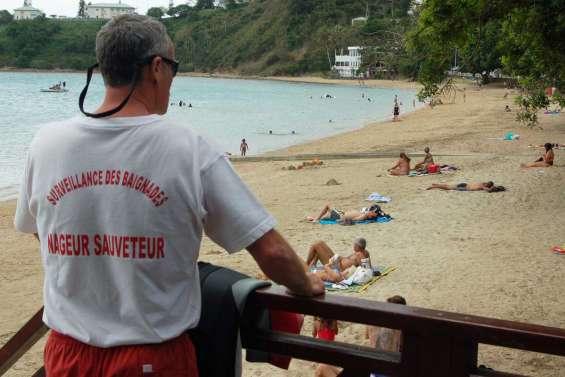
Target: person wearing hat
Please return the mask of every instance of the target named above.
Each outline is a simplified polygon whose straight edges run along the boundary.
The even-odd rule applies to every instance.
[[[345,257],[341,256],[333,251],[324,241],[319,241],[315,243],[310,247],[306,261],[307,267],[315,267],[319,260],[324,265],[328,265],[338,272],[343,271],[352,266],[360,266],[364,260],[368,259],[368,264],[370,267],[370,254],[366,247],[367,243],[364,238],[357,238],[353,244],[353,253]]]
[[[44,125],[37,133],[30,147],[16,210],[15,227],[20,231],[35,234],[39,241],[44,269],[43,321],[52,330],[45,346],[45,368],[47,376],[197,376],[195,350],[187,331],[198,325],[202,304],[197,263],[203,234],[232,254],[246,248],[267,276],[297,295],[311,296],[324,293],[323,281],[304,270],[303,263],[283,237],[274,229],[276,222],[239,177],[226,157],[190,128],[163,116],[168,110],[171,85],[179,66],[172,43],[163,24],[148,16],[124,15],[112,19],[100,29],[96,38],[97,64],[88,69],[86,85],[79,98],[79,107],[84,115]],[[84,108],[89,83],[97,66],[105,83],[104,101],[96,111],[88,112]],[[225,187],[230,187],[230,195],[225,195]]]

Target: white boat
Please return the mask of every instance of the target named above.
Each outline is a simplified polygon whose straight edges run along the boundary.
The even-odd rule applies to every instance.
[[[57,93],[64,93],[69,91],[66,89],[41,89],[40,92]]]

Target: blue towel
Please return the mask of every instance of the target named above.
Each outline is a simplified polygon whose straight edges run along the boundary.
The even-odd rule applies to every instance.
[[[384,223],[388,222],[392,220],[392,217],[388,216],[384,216],[386,217],[382,217],[376,218],[360,221],[353,222],[353,224],[360,224],[379,223]],[[319,223],[324,225],[333,224],[338,224],[338,220],[324,219],[320,220],[319,219]]]

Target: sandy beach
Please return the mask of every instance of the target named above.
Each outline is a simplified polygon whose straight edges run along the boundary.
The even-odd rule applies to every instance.
[[[565,256],[552,254],[549,248],[565,243],[565,185],[565,150],[556,150],[556,165],[550,168],[522,170],[519,163],[533,161],[544,151],[527,145],[549,142],[565,143],[565,115],[540,115],[542,129],[528,129],[514,121],[515,112],[504,113],[504,105],[515,106],[510,98],[504,99],[505,89],[488,87],[480,91],[468,86],[465,104],[459,95],[455,103],[420,110],[401,118],[401,122],[372,124],[362,129],[269,153],[265,156],[313,153],[325,154],[355,152],[407,152],[417,162],[424,147],[429,146],[439,162],[456,165],[459,170],[451,174],[417,177],[389,177],[386,170],[396,162],[393,158],[325,159],[321,167],[291,171],[282,169],[295,161],[234,162],[236,169],[278,221],[277,229],[286,237],[301,256],[305,258],[309,244],[322,239],[340,254],[348,253],[355,237],[366,237],[373,264],[397,267],[395,271],[357,297],[382,301],[395,294],[403,295],[410,305],[452,311],[565,328]],[[0,203],[0,234],[3,262],[0,266],[0,286],[3,293],[0,308],[0,344],[4,344],[42,305],[42,268],[36,240],[32,236],[15,233],[12,225],[15,201]],[[480,346],[480,362],[501,371],[537,376],[562,376],[565,369],[565,359],[537,354]],[[304,221],[305,216],[315,214],[327,202],[344,209],[356,209],[367,205],[365,198],[373,191],[392,197],[392,202],[382,207],[395,218],[391,223],[348,226],[312,224]],[[223,265],[255,276],[259,271],[250,255],[244,251],[230,256],[206,238],[201,249],[201,260]],[[244,364],[244,376],[313,376],[314,363],[294,360],[288,372],[261,364]],[[477,182],[491,180],[509,189],[503,193],[425,191],[431,183]],[[6,376],[30,376],[42,363],[43,340],[18,362]],[[339,341],[367,345],[362,325],[340,323]],[[513,141],[498,140],[508,132],[520,133],[520,139]],[[302,334],[310,334],[312,319],[307,317]],[[324,185],[332,177],[342,184],[333,186]]]

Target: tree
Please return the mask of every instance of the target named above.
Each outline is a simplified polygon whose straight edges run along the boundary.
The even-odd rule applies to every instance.
[[[215,9],[214,0],[198,0],[196,5],[195,8],[200,10],[205,9]]]
[[[84,18],[86,16],[85,11],[85,2],[84,0],[80,0],[79,3],[78,17],[80,18]]]
[[[188,16],[192,11],[191,7],[185,4],[181,4],[181,5],[176,6],[169,9],[166,13],[171,16],[176,17],[182,18]]]
[[[0,10],[0,25],[8,24],[9,23],[13,20],[13,16],[6,10]]]
[[[481,74],[483,83],[488,83],[490,75],[488,74],[502,67],[501,57],[502,58],[501,52],[498,46],[501,36],[500,29],[502,24],[497,20],[492,20],[472,31],[475,35],[470,36],[463,48],[459,53],[462,61],[461,71],[466,72],[470,72],[474,74]]]
[[[163,17],[165,13],[161,7],[150,7],[147,12],[147,16],[148,16],[159,19]]]
[[[417,29],[410,35],[410,44],[420,63],[418,79],[425,86],[440,83],[445,77],[451,55],[455,48],[464,52],[464,63],[468,69],[489,71],[496,66],[501,66],[505,72],[519,78],[519,84],[524,94],[519,100],[521,110],[517,118],[530,126],[536,124],[535,112],[548,101],[543,89],[550,86],[565,90],[565,17],[559,16],[565,14],[565,2],[554,0],[538,0],[534,2],[523,0],[499,0],[495,1],[483,0],[453,1],[429,0],[424,2]]]
[[[224,7],[228,10],[232,10],[238,8],[238,6],[243,5],[247,3],[247,1],[243,0],[222,0],[218,2],[219,5]]]

